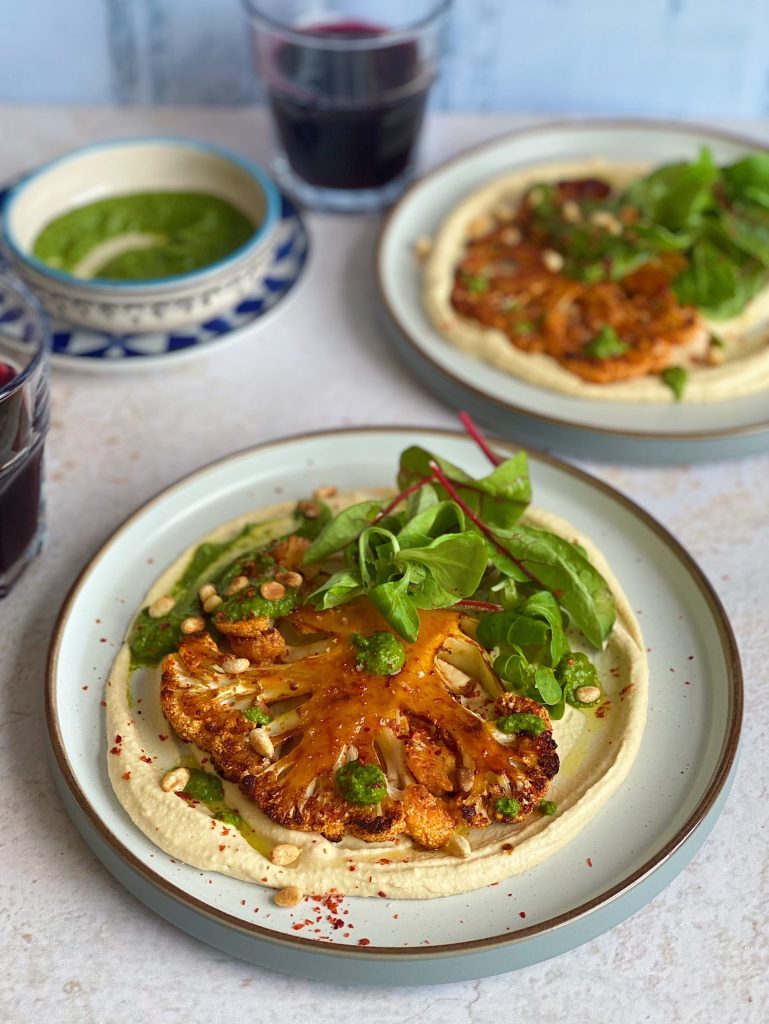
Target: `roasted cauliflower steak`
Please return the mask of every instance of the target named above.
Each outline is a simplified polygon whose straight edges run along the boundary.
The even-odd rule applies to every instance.
[[[504,692],[484,651],[472,637],[472,623],[458,610],[422,611],[417,642],[404,644],[407,660],[397,675],[375,675],[358,666],[352,635],[390,629],[370,603],[361,597],[336,609],[319,611],[305,605],[274,623],[260,616],[231,629],[229,635],[209,629],[184,637],[177,652],[167,656],[162,664],[161,707],[178,736],[205,751],[220,776],[233,783],[270,818],[289,829],[316,832],[335,842],[349,835],[367,841],[394,840],[403,835],[425,848],[441,848],[459,828],[484,828],[500,817],[498,800],[508,797],[506,821],[521,821],[538,805],[560,765],[547,711],[529,698]],[[336,773],[351,761],[376,766],[384,773],[387,794],[376,804],[353,804],[340,790]],[[498,717],[513,713],[535,714],[545,721],[545,729],[539,735],[502,733],[495,728]],[[242,643],[233,653],[232,640],[248,639],[251,659],[245,669]]]

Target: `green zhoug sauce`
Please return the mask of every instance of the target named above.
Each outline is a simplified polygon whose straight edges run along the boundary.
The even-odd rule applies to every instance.
[[[256,225],[227,201],[208,194],[195,192],[156,192],[116,196],[94,202],[59,216],[46,226],[34,242],[33,255],[50,266],[82,277],[117,280],[143,280],[168,277],[197,270],[224,258],[246,242],[254,233]]]
[[[167,614],[159,618],[151,618],[147,606],[139,612],[130,631],[128,639],[131,655],[131,668],[157,665],[168,654],[178,649],[182,639],[181,624],[187,616],[203,614],[198,590],[204,583],[213,583],[221,592],[225,592],[229,582],[237,576],[244,574],[257,581],[265,577],[274,565],[274,559],[262,549],[268,540],[282,531],[271,528],[276,524],[289,526],[290,520],[275,520],[245,525],[235,537],[225,542],[207,541],[196,548],[180,578],[171,589],[171,595],[175,600],[174,608]],[[231,598],[222,607],[229,606]]]
[[[187,795],[205,805],[215,819],[221,822],[223,826],[236,829],[251,846],[266,857],[269,856],[271,844],[251,827],[238,812],[225,803],[221,779],[215,774],[206,772],[199,768],[193,758],[184,758],[181,764],[192,772],[184,791]]]

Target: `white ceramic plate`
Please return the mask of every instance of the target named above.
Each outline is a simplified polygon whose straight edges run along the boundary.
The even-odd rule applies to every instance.
[[[687,461],[748,454],[769,448],[769,395],[766,391],[735,400],[703,404],[650,405],[588,401],[536,387],[460,351],[440,335],[423,310],[420,295],[421,277],[414,255],[414,241],[421,236],[430,237],[457,202],[484,183],[507,172],[547,162],[594,157],[655,163],[695,157],[701,145],[709,145],[717,162],[729,162],[759,147],[757,142],[693,126],[598,121],[539,126],[502,137],[451,160],[415,184],[394,208],[380,235],[377,257],[378,288],[386,326],[399,353],[424,382],[452,405],[466,407],[504,435],[541,449],[554,448],[584,457],[657,462]]]
[[[571,844],[534,870],[495,886],[465,895],[426,901],[346,898],[337,911],[312,901],[290,911],[275,908],[271,890],[192,869],[164,855],[134,826],[115,799],[107,776],[103,689],[113,657],[135,612],[156,576],[186,548],[221,523],[279,500],[298,499],[330,481],[343,489],[393,484],[399,451],[418,442],[479,474],[487,467],[472,442],[448,432],[385,428],[324,433],[275,442],[221,461],[172,486],[128,519],[86,568],[65,602],[52,645],[47,686],[47,713],[54,768],[65,803],[86,840],[116,877],[150,907],[202,940],[259,965],[338,982],[407,984],[447,981],[509,971],[560,953],[608,929],[647,902],[684,866],[710,830],[726,798],[738,740],[741,715],[741,676],[734,638],[716,596],[686,553],[654,520],[609,487],[556,460],[532,458],[535,504],[566,516],[603,549],[639,615],[649,650],[651,681],[649,721],[639,757],[623,788]],[[330,918],[343,919],[344,927],[334,928]]]

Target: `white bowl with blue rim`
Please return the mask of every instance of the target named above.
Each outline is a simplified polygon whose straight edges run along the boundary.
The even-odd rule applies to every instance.
[[[5,198],[2,210],[2,235],[6,255],[52,316],[67,322],[109,332],[163,331],[209,320],[253,292],[268,271],[272,260],[272,236],[280,219],[281,195],[271,179],[255,164],[220,147],[184,138],[136,138],[88,146],[47,164],[14,187]],[[33,254],[35,243],[42,230],[60,215],[102,199],[133,194],[195,192],[224,199],[255,225],[253,234],[236,249],[214,263],[189,272],[144,280],[123,280],[81,276],[50,265]]]

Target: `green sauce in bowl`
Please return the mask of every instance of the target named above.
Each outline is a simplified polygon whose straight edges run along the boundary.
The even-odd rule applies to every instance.
[[[33,255],[49,266],[85,279],[120,280],[145,280],[166,278],[195,271],[211,265],[234,252],[254,234],[256,226],[228,201],[205,193],[169,191],[112,196],[69,211],[52,220],[40,233],[33,246]]]

